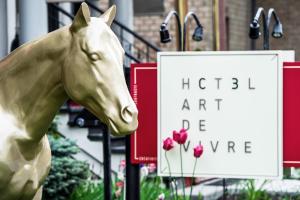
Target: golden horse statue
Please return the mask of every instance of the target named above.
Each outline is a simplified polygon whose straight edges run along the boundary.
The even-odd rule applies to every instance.
[[[49,171],[51,162],[51,153],[48,140],[45,134],[49,125],[60,107],[68,97],[82,105],[110,127],[112,134],[117,135],[124,135],[132,132],[138,127],[137,114],[137,109],[128,91],[123,73],[123,65],[124,51],[115,35],[110,28],[112,22],[115,16],[116,9],[114,5],[98,18],[90,17],[89,7],[83,3],[76,15],[72,24],[50,33],[40,39],[27,43],[14,51],[0,62],[0,184],[0,200],[36,200],[41,199],[42,185]]]

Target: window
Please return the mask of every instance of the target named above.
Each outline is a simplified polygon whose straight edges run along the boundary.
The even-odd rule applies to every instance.
[[[134,11],[135,15],[141,15],[158,14],[162,14],[164,11],[164,7],[163,0],[134,0]]]

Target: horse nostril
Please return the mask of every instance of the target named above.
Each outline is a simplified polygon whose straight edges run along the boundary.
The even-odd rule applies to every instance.
[[[129,107],[131,106],[127,106],[123,108],[121,112],[121,116],[123,120],[127,123],[128,123],[132,122],[133,118],[134,112],[133,108]]]

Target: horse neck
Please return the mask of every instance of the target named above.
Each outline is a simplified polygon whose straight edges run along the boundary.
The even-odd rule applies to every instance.
[[[0,106],[1,110],[14,116],[18,126],[25,130],[27,139],[33,141],[40,141],[45,134],[49,125],[53,119],[56,113],[59,108],[67,98],[61,79],[61,68],[71,43],[71,36],[68,28],[62,28],[45,36],[39,40],[31,42],[19,48],[6,58],[0,62]]]

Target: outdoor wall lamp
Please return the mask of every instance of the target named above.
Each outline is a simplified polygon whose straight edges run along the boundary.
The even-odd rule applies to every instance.
[[[182,29],[180,19],[178,13],[175,11],[170,11],[167,16],[163,22],[160,27],[160,39],[162,43],[167,43],[171,41],[172,39],[167,28],[168,23],[172,16],[174,15],[176,18],[177,23],[178,35],[177,41],[178,43],[179,51],[185,51],[186,35],[186,29],[188,20],[190,16],[192,16],[196,22],[197,26],[195,29],[192,37],[194,41],[201,41],[203,38],[203,27],[200,22],[198,18],[194,12],[189,12],[185,17],[183,27],[183,38],[182,35]]]
[[[251,39],[258,39],[261,34],[260,31],[260,26],[257,21],[254,20],[250,25],[249,36]]]
[[[169,32],[167,28],[167,24],[162,23],[164,24],[161,25],[160,32],[161,43],[167,43],[171,41],[171,38]]]
[[[169,32],[167,28],[168,23],[172,16],[175,16],[176,18],[179,39],[177,39],[179,50],[182,51],[182,45],[181,41],[182,35],[180,19],[178,13],[175,11],[170,11],[169,13],[162,24],[161,25],[160,30],[160,34],[161,42],[163,43],[167,43],[171,41],[171,38]]]
[[[272,15],[275,20],[276,21],[274,25],[272,33],[272,37],[276,38],[280,38],[283,36],[283,32],[282,25],[280,21],[278,16],[276,14],[274,9],[273,8],[269,9],[267,19],[264,12],[264,10],[261,6],[257,11],[257,12],[251,24],[250,23],[249,37],[252,39],[258,39],[261,33],[260,34],[260,30],[259,19],[261,15],[263,19],[263,25],[264,33],[263,38],[264,36],[263,44],[264,50],[269,50],[269,34],[270,24]]]
[[[195,21],[197,25],[197,27],[196,27],[192,36],[193,40],[196,41],[202,41],[203,39],[203,27],[200,22],[198,18],[194,12],[188,12],[186,16],[185,15],[183,30],[183,51],[185,51],[186,37],[186,28],[189,17],[192,16]]]
[[[268,23],[266,24],[270,25],[270,21],[272,16],[273,16],[276,22],[274,25],[272,33],[272,36],[275,38],[281,38],[283,35],[283,30],[282,25],[279,19],[279,18],[275,12],[275,11],[272,7],[270,10],[269,8],[268,15]]]

